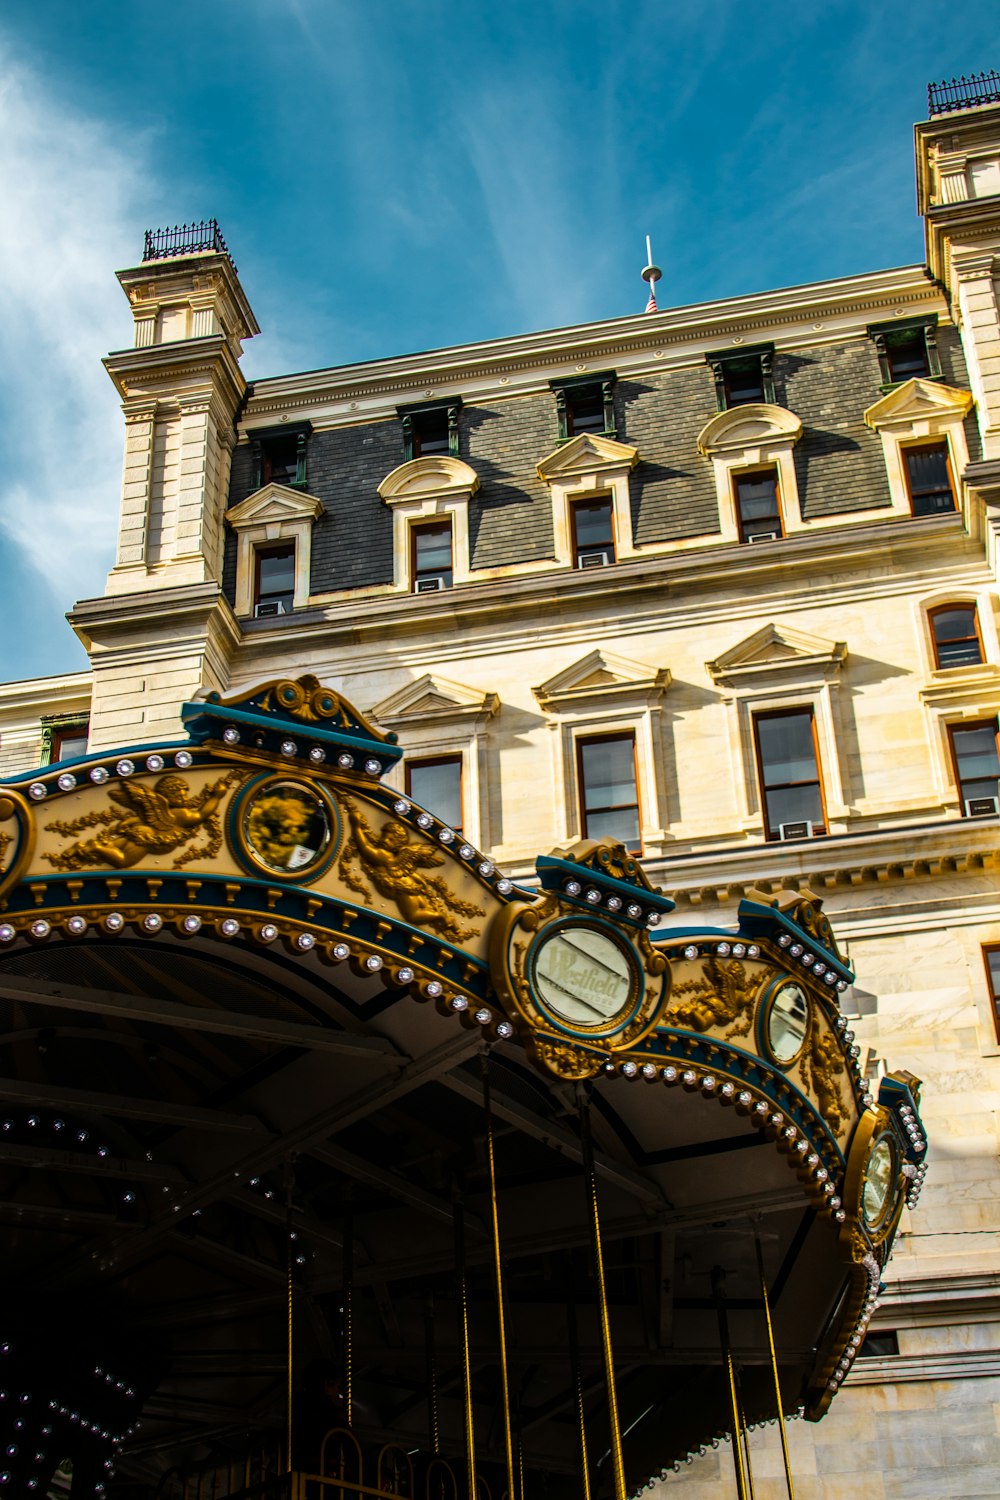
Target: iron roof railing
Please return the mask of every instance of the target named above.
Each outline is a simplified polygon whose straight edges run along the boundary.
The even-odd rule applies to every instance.
[[[145,234],[143,262],[192,253],[217,252],[225,254],[236,273],[236,267],[215,218],[208,220],[153,230],[147,230]]]
[[[928,112],[931,117],[951,111],[987,104],[1000,102],[1000,72],[990,71],[940,82],[928,84]]]

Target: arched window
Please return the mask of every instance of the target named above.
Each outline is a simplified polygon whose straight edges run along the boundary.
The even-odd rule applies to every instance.
[[[975,604],[956,604],[944,604],[930,611],[929,615],[936,668],[942,669],[981,664],[984,659]]]

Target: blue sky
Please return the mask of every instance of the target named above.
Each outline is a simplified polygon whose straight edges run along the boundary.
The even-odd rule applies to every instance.
[[[884,0],[884,4],[578,0],[94,0],[5,0],[0,12],[0,519],[0,680],[79,669],[86,661],[62,616],[76,599],[102,593],[116,526],[123,425],[100,356],[131,341],[129,310],[112,273],[140,260],[144,228],[216,215],[264,333],[247,348],[247,374],[280,373],[643,310],[644,235],[664,268],[661,307],[922,260],[922,230],[913,205],[912,123],[923,116],[927,81],[1000,65],[1000,26],[986,0]]]

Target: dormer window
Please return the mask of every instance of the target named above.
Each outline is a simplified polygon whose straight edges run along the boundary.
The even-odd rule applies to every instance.
[[[402,427],[404,447],[404,461],[432,455],[449,455],[456,458],[459,453],[458,419],[461,403],[458,399],[452,401],[397,408]]]
[[[596,433],[615,438],[614,392],[615,378],[614,371],[599,375],[551,382],[556,400],[559,436],[562,442],[584,433]]]
[[[747,404],[774,404],[773,365],[774,348],[772,344],[763,344],[746,348],[711,352],[705,357],[712,370],[716,391],[717,408],[720,413]]]
[[[575,566],[581,570],[609,565],[615,561],[615,554],[612,501],[609,497],[593,501],[583,500],[571,502],[571,523]]]
[[[938,443],[914,445],[903,450],[906,479],[913,516],[927,516],[956,510],[947,441]]]
[[[295,543],[255,548],[254,617],[265,617],[289,614],[293,609],[295,586]]]
[[[904,319],[884,324],[870,325],[867,331],[874,342],[879,361],[883,391],[887,391],[912,378],[937,379],[942,374],[936,339],[936,315],[928,315],[917,319]]]
[[[254,464],[252,489],[255,493],[271,482],[292,488],[305,488],[307,484],[307,444],[312,428],[309,422],[256,431],[250,435]]]
[[[413,581],[413,591],[417,593],[432,592],[453,587],[453,558],[452,525],[450,520],[413,525],[410,532],[412,551],[411,574]]]
[[[755,543],[780,539],[783,533],[778,492],[778,473],[776,465],[763,469],[734,475],[737,518],[741,542]]]

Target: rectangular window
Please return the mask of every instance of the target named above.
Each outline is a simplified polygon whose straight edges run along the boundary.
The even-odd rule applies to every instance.
[[[442,403],[396,408],[401,421],[405,461],[437,454],[442,454],[457,457],[459,453],[459,414],[462,402],[457,398]]]
[[[449,449],[448,413],[446,407],[412,415],[412,437],[413,457],[425,456],[435,454],[447,454]]]
[[[874,343],[878,357],[883,391],[914,378],[939,379],[942,373],[936,337],[936,314],[918,318],[868,326],[868,334]]]
[[[615,562],[615,555],[612,504],[610,500],[572,502],[570,511],[575,567],[582,569],[604,566]]]
[[[558,421],[558,435],[561,442],[584,432],[595,432],[611,437],[616,437],[614,403],[615,372],[611,371],[582,378],[562,379],[549,383],[555,395]]]
[[[734,476],[737,518],[741,542],[750,543],[779,539],[783,534],[779,500],[777,470],[773,468]]]
[[[916,517],[955,511],[955,504],[947,442],[904,448],[903,455],[912,512]]]
[[[418,760],[407,760],[405,770],[407,795],[460,834],[463,828],[462,759],[461,755],[448,755]]]
[[[976,608],[972,605],[945,605],[930,612],[936,666],[940,669],[979,664],[984,662]]]
[[[810,837],[826,833],[826,820],[815,738],[814,716],[811,708],[762,714],[754,718],[756,747],[765,818],[765,837],[770,840]]]
[[[413,591],[418,593],[431,592],[451,587],[453,581],[452,527],[450,520],[412,526],[411,531]]]
[[[306,422],[275,429],[258,430],[251,434],[251,446],[254,464],[253,489],[257,490],[271,482],[289,487],[305,488],[307,481],[307,447],[312,428],[310,423]]]
[[[88,747],[89,731],[89,721],[81,722],[53,729],[51,733],[51,742],[50,761],[54,762],[73,759],[85,755]]]
[[[987,981],[991,1002],[995,1031],[998,1043],[1000,1043],[1000,945],[988,945],[983,948],[983,954],[986,970]]]
[[[743,349],[737,352],[732,350],[717,351],[706,354],[706,359],[711,368],[715,384],[717,407],[720,412],[751,403],[775,404],[773,369],[774,348],[771,343]]]
[[[256,617],[264,617],[288,614],[293,610],[295,582],[295,543],[287,543],[255,549],[255,576],[254,613]]]
[[[988,816],[997,812],[1000,783],[1000,758],[997,745],[997,724],[996,719],[970,725],[953,726],[949,728],[956,779],[964,817]]]
[[[595,839],[609,836],[624,844],[631,852],[641,853],[640,812],[638,800],[634,734],[630,733],[585,738],[577,741],[578,773],[583,833],[586,838]]]

